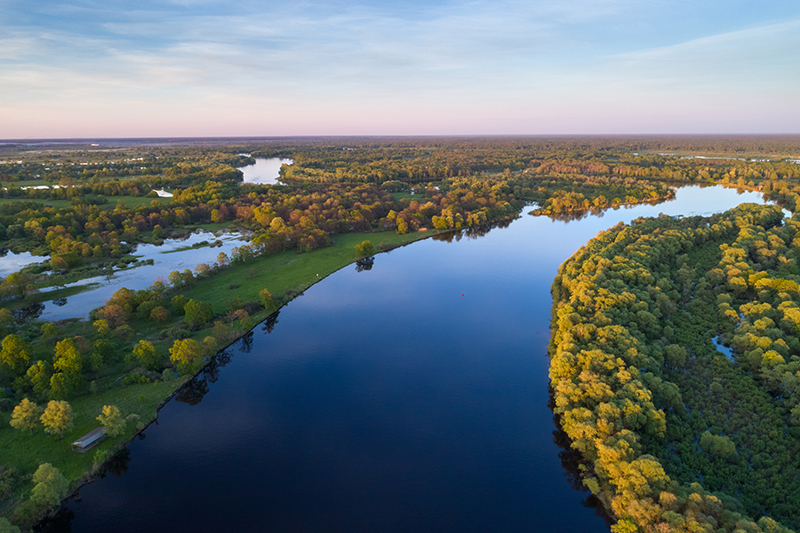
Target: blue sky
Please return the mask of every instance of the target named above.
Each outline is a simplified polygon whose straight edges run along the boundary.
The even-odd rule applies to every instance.
[[[344,135],[377,134],[800,133],[800,2],[586,0],[411,1],[301,2],[188,0],[124,2],[101,1],[0,0],[0,138],[161,136]]]

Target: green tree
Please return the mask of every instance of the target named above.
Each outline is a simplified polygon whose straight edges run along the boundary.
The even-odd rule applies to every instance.
[[[179,316],[185,315],[185,306],[188,302],[187,298],[183,294],[178,294],[173,297],[170,301],[173,313]]]
[[[39,424],[39,418],[43,412],[34,402],[30,402],[26,397],[13,409],[12,418],[9,424],[16,429],[23,430],[30,430],[32,436],[36,426]]]
[[[51,339],[57,337],[59,333],[59,329],[57,325],[49,322],[42,325],[41,328],[42,337],[45,339]]]
[[[162,358],[161,356],[151,342],[144,340],[140,340],[138,344],[133,349],[133,354],[141,366],[150,370],[159,370],[162,365]]]
[[[80,374],[82,367],[81,355],[73,339],[69,338],[56,343],[53,361],[53,366],[56,371],[64,372],[66,374]]]
[[[20,533],[20,528],[14,525],[6,518],[0,517],[0,533]]]
[[[34,474],[32,480],[35,484],[31,492],[31,500],[43,507],[56,507],[66,495],[70,484],[60,471],[49,463],[45,463],[40,465]]]
[[[186,304],[184,308],[185,312],[185,321],[193,327],[201,326],[209,322],[213,317],[213,307],[208,303],[191,299]]]
[[[178,371],[183,374],[192,372],[195,368],[196,363],[202,358],[204,351],[203,347],[193,339],[177,339],[170,349],[170,360],[177,365]]]
[[[366,240],[361,243],[355,245],[356,258],[359,259],[367,257],[374,255],[374,247],[370,240]]]
[[[38,290],[25,273],[17,272],[9,275],[0,285],[0,291],[8,297],[16,296],[23,299],[30,294],[34,294],[38,292]]]
[[[46,429],[52,432],[58,432],[62,438],[65,432],[69,430],[73,424],[73,413],[70,404],[65,401],[50,400],[48,404],[40,418],[42,423]]]
[[[6,336],[2,342],[2,351],[0,351],[0,360],[14,371],[22,371],[30,362],[31,348],[19,336],[12,334]]]
[[[70,381],[61,371],[51,374],[49,383],[50,391],[49,395],[51,399],[62,400],[69,397],[71,390]]]
[[[123,431],[126,425],[126,420],[121,415],[120,411],[116,406],[110,405],[104,405],[101,414],[96,417],[100,424],[105,427],[104,433],[111,437],[115,437]]]
[[[52,372],[52,368],[48,362],[39,360],[28,369],[26,374],[32,385],[35,393],[42,396],[46,394],[49,389]]]

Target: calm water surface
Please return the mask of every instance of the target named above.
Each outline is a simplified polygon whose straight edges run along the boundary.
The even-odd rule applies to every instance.
[[[547,347],[549,333],[550,285],[560,263],[599,231],[640,216],[702,214],[724,210],[744,201],[760,201],[753,192],[740,196],[729,189],[680,189],[677,200],[655,206],[638,206],[566,223],[524,215],[505,228],[495,228],[482,237],[423,241],[376,257],[372,270],[358,272],[351,266],[334,274],[285,307],[274,324],[263,324],[220,357],[219,364],[161,410],[158,424],[149,427],[105,478],[83,488],[48,531],[101,532],[287,531],[291,532],[412,531],[495,531],[606,532],[609,526],[586,505],[587,493],[574,490],[561,460],[570,458],[554,443],[554,424],[548,404]]]
[[[243,180],[245,183],[268,184],[273,184],[277,183],[280,169],[283,164],[289,165],[293,164],[293,159],[266,158],[257,158],[255,164],[239,168],[244,173]]]
[[[193,270],[200,263],[213,264],[220,252],[230,255],[232,249],[246,243],[240,234],[233,232],[220,232],[198,231],[180,239],[165,239],[162,245],[138,244],[132,254],[139,259],[140,266],[115,272],[112,276],[100,276],[81,280],[66,286],[96,284],[94,288],[59,301],[57,305],[49,301],[45,303],[40,319],[51,321],[74,317],[87,317],[92,309],[102,306],[119,288],[124,287],[134,290],[140,290],[149,287],[159,278],[166,280],[172,271]],[[205,246],[198,248],[190,248],[204,241],[211,243],[219,242],[219,246]],[[153,259],[153,265],[144,265],[144,261]]]

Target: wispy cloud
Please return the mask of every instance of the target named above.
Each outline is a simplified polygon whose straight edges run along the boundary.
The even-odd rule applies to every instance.
[[[753,26],[753,14],[726,22],[725,31],[688,33],[676,9],[700,9],[665,0],[469,1],[385,3],[373,2],[280,3],[244,0],[235,5],[215,0],[141,1],[135,10],[124,9],[121,2],[76,1],[71,3],[41,1],[30,8],[14,0],[0,9],[0,97],[9,120],[0,124],[0,137],[58,135],[49,125],[77,120],[86,125],[86,134],[203,134],[268,134],[299,133],[484,133],[646,131],[719,131],[729,128],[790,130],[800,117],[795,88],[800,80],[800,7],[795,6],[793,20]],[[136,124],[142,131],[123,133],[123,124]],[[744,121],[731,119],[733,107]]]

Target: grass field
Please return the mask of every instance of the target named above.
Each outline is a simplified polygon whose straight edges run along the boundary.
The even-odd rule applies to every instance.
[[[128,423],[123,433],[113,438],[109,437],[86,453],[72,451],[70,443],[101,425],[96,419],[104,405],[116,405],[124,416],[138,414],[142,422],[147,423],[155,418],[157,407],[189,378],[180,378],[172,381],[127,386],[70,400],[74,417],[74,426],[61,438],[55,434],[47,434],[41,426],[35,429],[33,436],[27,431],[16,430],[9,425],[10,415],[0,413],[0,450],[4,467],[14,467],[20,472],[28,475],[36,470],[41,463],[48,462],[57,468],[71,483],[75,483],[92,470],[95,456],[98,450],[111,450],[130,440],[138,431],[135,423]],[[30,488],[29,484],[23,484],[12,497],[5,500],[6,509],[0,509],[0,516],[20,502]],[[40,407],[46,406],[46,402],[40,402]]]
[[[367,240],[371,241],[377,251],[381,244],[398,246],[436,234],[432,231],[398,235],[391,231],[371,234],[345,234],[336,236],[333,245],[310,253],[300,253],[289,251],[255,259],[245,264],[233,266],[199,283],[183,293],[187,298],[205,301],[213,305],[215,313],[223,313],[229,302],[238,297],[245,301],[259,301],[259,292],[266,288],[276,300],[280,298],[289,291],[302,291],[334,272],[355,261],[355,245]]]

